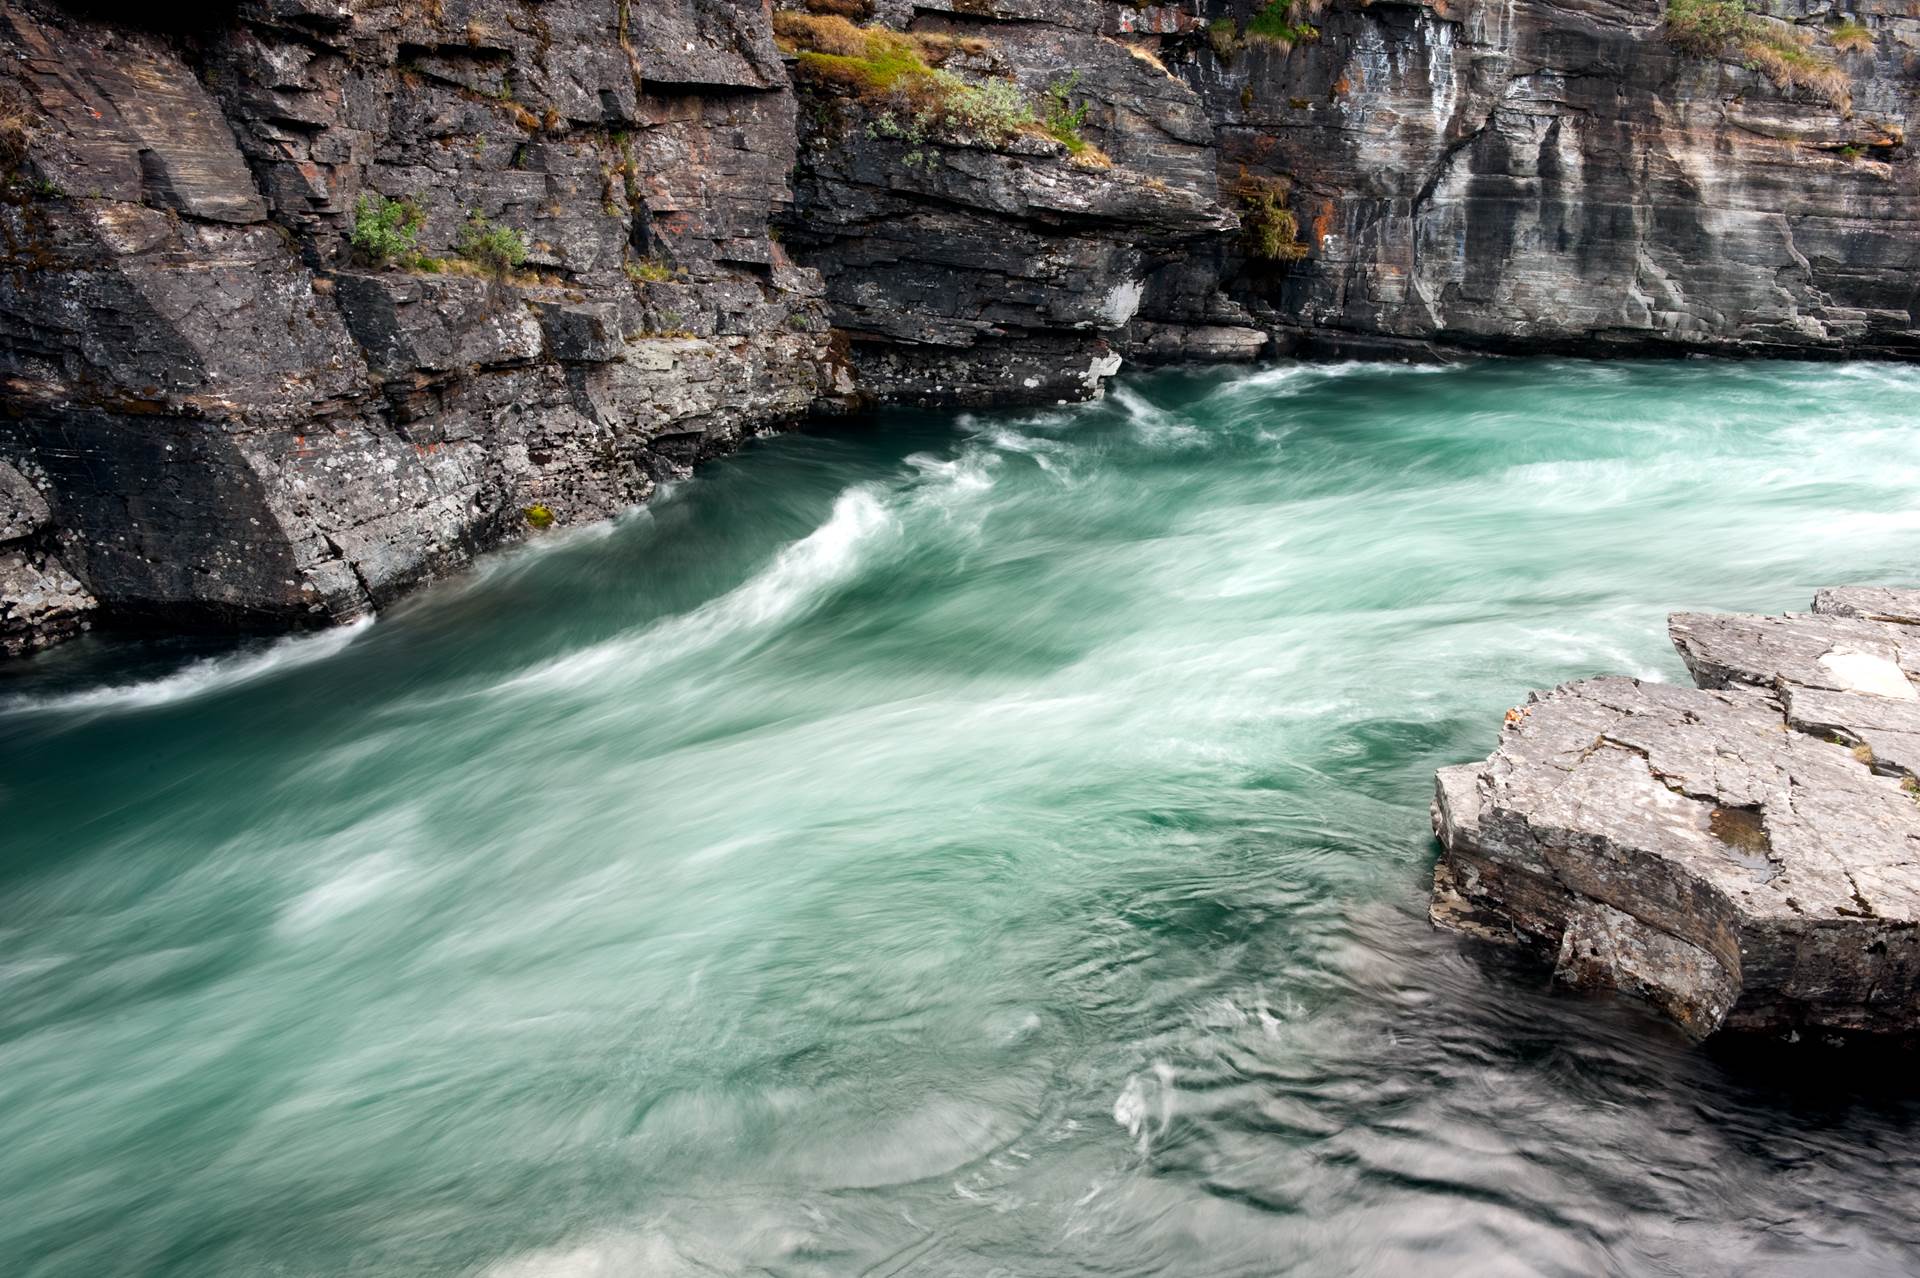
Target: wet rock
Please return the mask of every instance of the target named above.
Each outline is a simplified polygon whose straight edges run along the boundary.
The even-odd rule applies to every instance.
[[[1704,686],[1698,690],[1621,678],[1585,679],[1533,697],[1509,716],[1496,751],[1484,763],[1441,770],[1432,815],[1445,852],[1435,879],[1434,922],[1535,949],[1570,986],[1616,989],[1645,998],[1698,1038],[1723,1029],[1907,1036],[1920,1030],[1920,812],[1913,772],[1920,721],[1901,657],[1907,626],[1838,614],[1848,600],[1826,591],[1822,611],[1779,618],[1676,615],[1670,622],[1675,641]],[[1883,592],[1861,596],[1879,616],[1899,614],[1905,606]],[[1833,654],[1873,656],[1872,668],[1822,661]]]

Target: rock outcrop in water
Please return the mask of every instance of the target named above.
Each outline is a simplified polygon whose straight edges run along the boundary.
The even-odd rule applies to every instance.
[[[1445,926],[1531,947],[1553,960],[1556,977],[1576,987],[1619,989],[1646,998],[1698,1038],[1721,1030],[1910,1036],[1920,1029],[1920,619],[1920,591],[1850,588],[1820,592],[1811,613],[1779,617],[1678,614],[1669,621],[1673,640],[1700,687],[1692,689],[1622,678],[1585,679],[1534,697],[1509,715],[1498,749],[1484,762],[1439,771],[1432,819],[1445,851],[1436,873],[1433,918]]]
[[[883,76],[809,74],[805,43],[777,33],[775,5],[730,0],[437,0],[421,4],[248,0],[151,16],[91,0],[0,0],[0,424],[0,464],[32,491],[32,527],[0,540],[0,648],[14,653],[101,623],[286,627],[352,618],[535,528],[602,518],[750,434],[860,402],[1047,403],[1093,395],[1124,360],[1249,359],[1263,351],[1464,348],[1913,355],[1914,172],[1904,141],[1919,18],[1872,0],[1843,52],[1825,45],[1826,9],[1773,0],[1774,24],[1839,61],[1850,88],[1780,88],[1741,58],[1681,55],[1662,38],[1658,0],[1373,0],[1276,7],[1270,0],[781,0],[780,8],[907,34],[944,76],[1011,90],[1041,118],[995,133],[904,120]],[[363,199],[418,220],[414,244],[382,269],[348,244]],[[519,237],[525,259],[482,269],[461,246],[495,232]]]

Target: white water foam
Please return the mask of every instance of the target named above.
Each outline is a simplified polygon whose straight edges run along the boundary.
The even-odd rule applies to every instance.
[[[865,544],[895,523],[871,487],[861,486],[840,494],[829,519],[812,533],[780,551],[767,568],[732,591],[688,613],[670,617],[638,633],[618,636],[538,666],[501,684],[495,691],[531,690],[545,692],[582,687],[615,672],[630,675],[707,648],[722,640],[797,616],[821,602],[829,590],[853,574]]]
[[[0,701],[0,714],[18,714],[47,711],[114,711],[156,707],[231,688],[277,673],[322,661],[344,650],[372,624],[372,617],[317,633],[284,638],[246,651],[195,661],[164,677],[135,683],[102,685],[78,692],[40,697],[26,696]]]

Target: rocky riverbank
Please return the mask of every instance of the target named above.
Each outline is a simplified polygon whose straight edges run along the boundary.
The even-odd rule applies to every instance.
[[[1675,614],[1669,630],[1698,688],[1619,678],[1586,679],[1538,694],[1508,714],[1497,750],[1482,762],[1439,771],[1432,820],[1445,851],[1436,871],[1432,915],[1436,924],[1538,951],[1570,986],[1619,990],[1644,998],[1700,1039],[1722,1030],[1909,1038],[1920,1028],[1920,619],[1920,591],[1860,587],[1821,591],[1809,613],[1773,617]]]
[[[1585,351],[1910,356],[1920,349],[1911,303],[1916,173],[1904,140],[1920,21],[1886,0],[1868,0],[1841,26],[1810,0],[1768,0],[1764,34],[1820,77],[1771,76],[1739,48],[1678,48],[1657,0],[1190,0],[1172,5],[1113,0],[437,0],[423,4],[258,0],[157,11],[79,0],[0,0],[0,388],[0,492],[32,491],[0,534],[0,652],[40,648],[88,625],[288,628],[346,621],[540,528],[601,519],[752,434],[857,405],[1047,403],[1093,396],[1124,361],[1241,360],[1281,352]]]

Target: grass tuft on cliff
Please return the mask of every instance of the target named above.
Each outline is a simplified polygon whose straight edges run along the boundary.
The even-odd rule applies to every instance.
[[[1070,101],[1078,75],[1051,87],[1038,105],[1015,81],[998,77],[971,79],[941,65],[958,55],[983,58],[993,49],[989,41],[938,34],[906,34],[881,27],[861,27],[838,15],[781,11],[773,15],[776,38],[795,56],[797,72],[803,79],[862,101],[874,110],[870,134],[908,143],[907,164],[915,166],[937,162],[933,143],[998,148],[1023,135],[1050,137],[1062,145],[1072,163],[1089,168],[1110,168],[1111,160],[1083,136],[1089,107]]]
[[[1875,39],[1871,29],[1859,21],[1849,19],[1841,22],[1828,30],[1827,37],[1833,47],[1844,52],[1871,52],[1875,46]]]
[[[1231,17],[1222,17],[1207,24],[1207,39],[1215,54],[1224,61],[1229,61],[1247,46],[1261,46],[1286,51],[1297,45],[1318,40],[1321,32],[1308,19],[1324,8],[1324,0],[1269,0],[1243,23]]]
[[[1811,49],[1812,36],[1752,13],[1744,0],[1668,0],[1664,36],[1671,46],[1692,56],[1716,58],[1735,56],[1748,68],[1764,75],[1780,89],[1805,92],[1843,111],[1851,110],[1851,79],[1830,60]]]
[[[1249,257],[1264,262],[1290,263],[1305,259],[1310,247],[1298,240],[1298,220],[1286,205],[1290,196],[1290,183],[1286,178],[1251,176],[1244,172],[1228,189],[1240,207],[1244,244]]]

